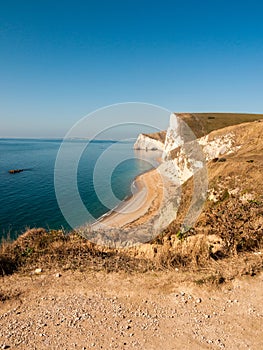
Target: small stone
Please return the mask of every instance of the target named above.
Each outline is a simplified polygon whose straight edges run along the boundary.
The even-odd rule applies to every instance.
[[[6,344],[4,344],[0,347],[3,349],[7,349],[11,347],[10,346]]]
[[[39,268],[35,269],[35,274],[40,274],[42,272],[42,268]]]
[[[55,276],[57,278],[61,277],[61,274],[60,273],[56,273]]]
[[[196,303],[201,303],[202,301],[202,299],[201,298],[197,298],[196,301]]]
[[[184,296],[185,294],[186,293],[182,291],[180,294],[182,295],[180,296]]]

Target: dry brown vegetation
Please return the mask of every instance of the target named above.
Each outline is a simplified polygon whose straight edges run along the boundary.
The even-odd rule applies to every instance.
[[[59,231],[52,231],[48,232],[43,229],[31,229],[21,236],[18,242],[6,242],[1,246],[0,259],[0,269],[2,276],[16,272],[23,273],[34,273],[35,269],[40,268],[45,271],[55,269],[60,271],[75,270],[82,271],[104,271],[108,273],[113,272],[144,273],[148,271],[161,271],[178,269],[185,274],[185,278],[199,284],[208,283],[219,284],[241,275],[254,275],[261,271],[263,266],[263,258],[261,254],[254,254],[262,249],[262,236],[258,236],[258,241],[248,235],[244,244],[241,237],[242,246],[237,248],[240,237],[233,235],[234,240],[229,239],[228,252],[223,255],[212,254],[210,248],[203,239],[187,244],[186,238],[182,239],[176,249],[170,249],[160,241],[148,245],[155,251],[156,246],[162,246],[162,250],[151,259],[148,249],[146,256],[134,254],[134,250],[117,250],[97,247],[80,236],[74,233],[67,235]],[[0,289],[0,298],[4,300],[12,297],[13,293],[2,295]],[[168,233],[167,240],[171,239]]]
[[[51,230],[47,231],[42,228],[34,228],[26,232],[15,241],[3,241],[0,248],[0,275],[6,275],[11,274],[16,271],[33,271],[40,266],[45,269],[49,269],[57,267],[63,270],[89,270],[110,272],[123,270],[129,272],[134,271],[143,272],[151,268],[154,264],[144,259],[136,259],[116,249],[109,249],[105,247],[96,246],[75,232],[67,234],[62,231]]]

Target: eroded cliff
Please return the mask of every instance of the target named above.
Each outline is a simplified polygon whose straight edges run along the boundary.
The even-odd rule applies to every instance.
[[[134,149],[139,150],[146,150],[146,151],[150,150],[155,151],[153,150],[163,151],[164,149],[164,145],[166,134],[166,132],[162,131],[150,134],[139,134],[139,135],[134,145]]]

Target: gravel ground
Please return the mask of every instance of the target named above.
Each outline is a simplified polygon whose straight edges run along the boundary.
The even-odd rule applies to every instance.
[[[128,275],[123,273],[84,273],[67,271],[60,274],[56,270],[26,276],[16,275],[0,279],[0,288],[2,299],[8,299],[0,303],[0,348],[9,349],[156,349],[263,349],[262,327],[263,313],[263,274],[253,277],[248,277],[225,284],[220,288],[196,285],[184,282],[179,282],[178,273],[166,272]]]

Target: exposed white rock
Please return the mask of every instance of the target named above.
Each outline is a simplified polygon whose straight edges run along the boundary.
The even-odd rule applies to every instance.
[[[235,146],[234,133],[229,133],[225,135],[215,137],[211,137],[211,135],[207,135],[199,139],[187,142],[187,139],[192,139],[193,135],[184,122],[173,113],[170,117],[170,125],[167,131],[163,156],[163,162],[159,167],[159,171],[164,175],[165,175],[177,185],[181,185],[185,182],[200,169],[204,167],[206,162],[223,155],[232,153],[240,147]]]
[[[220,197],[220,193],[219,193],[213,188],[209,190],[208,193],[208,199],[209,201],[213,201],[214,203],[218,202]]]
[[[199,139],[198,142],[202,147],[207,161],[211,160],[224,154],[229,154],[234,152],[237,148],[238,147],[234,147],[234,134],[232,133],[228,133],[228,134],[216,137],[213,139],[209,140],[209,135],[207,135]]]
[[[251,193],[244,193],[240,198],[243,204],[244,203],[248,203],[250,201],[254,200],[254,195]]]
[[[202,153],[196,156],[191,152],[188,153],[185,147],[178,148],[176,158],[164,161],[158,168],[161,174],[166,176],[177,185],[181,185],[185,182],[197,171],[204,167],[204,158],[202,162]],[[198,143],[197,146],[198,148]]]
[[[140,133],[134,145],[134,149],[141,150],[147,150],[145,151],[152,150],[156,150],[163,151],[164,149],[164,144],[160,141],[154,139],[150,137]]]
[[[160,141],[154,139],[140,133],[134,146],[135,149],[150,150],[159,150],[163,151],[163,162],[158,168],[161,174],[172,180],[174,184],[181,185],[185,182],[197,171],[201,169],[205,166],[205,162],[213,159],[222,155],[232,153],[238,148],[234,146],[235,141],[233,132],[225,135],[214,137],[207,135],[197,140],[193,140],[194,135],[182,120],[175,114],[171,114],[169,127],[168,127],[164,144]],[[187,140],[192,140],[188,142]]]
[[[170,117],[170,122],[169,126],[167,130],[164,148],[163,159],[167,159],[168,156],[171,151],[177,148],[183,144],[184,142],[182,135],[182,120],[175,115],[176,114],[171,114]]]

